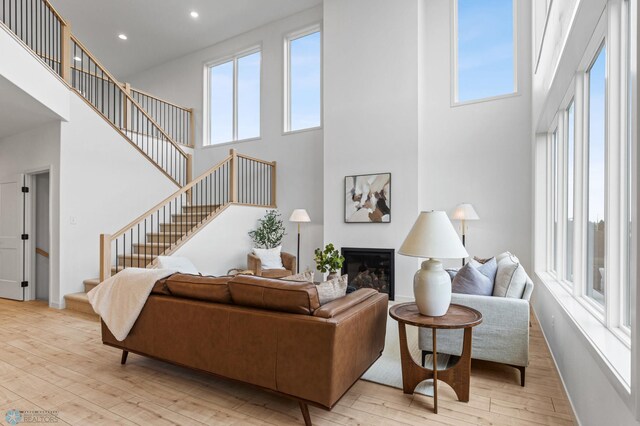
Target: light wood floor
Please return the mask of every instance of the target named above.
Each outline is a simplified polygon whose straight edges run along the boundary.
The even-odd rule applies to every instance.
[[[84,315],[51,309],[40,303],[32,302],[22,303],[0,300],[0,424],[9,409],[57,411],[61,424],[96,425],[128,424],[149,425],[253,424],[302,425],[303,421],[296,402],[245,386],[217,379],[132,354],[126,366],[120,366],[120,352],[101,344],[98,321]],[[474,361],[471,383],[471,398],[469,403],[458,403],[452,390],[444,382],[440,387],[440,414],[432,414],[432,399],[424,396],[409,396],[396,389],[363,381],[356,383],[331,412],[310,408],[314,425],[349,425],[442,424],[453,425],[484,424],[517,425],[528,424],[564,425],[573,423],[572,412],[538,325],[534,323],[531,332],[531,365],[527,370],[527,387],[520,387],[517,369]]]

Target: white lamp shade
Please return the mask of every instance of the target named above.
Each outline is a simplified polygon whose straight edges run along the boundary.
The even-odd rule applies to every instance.
[[[424,258],[446,259],[447,258],[464,258],[468,257],[468,253],[462,244],[450,220],[444,211],[430,211],[428,212],[421,212],[411,230],[400,248],[399,253],[403,255]]]
[[[306,210],[304,209],[295,209],[292,213],[289,219],[290,222],[310,222],[311,220]]]
[[[467,221],[472,220],[479,220],[480,218],[474,208],[472,204],[466,203],[460,203],[455,209],[452,214],[452,219],[457,220],[463,220]]]

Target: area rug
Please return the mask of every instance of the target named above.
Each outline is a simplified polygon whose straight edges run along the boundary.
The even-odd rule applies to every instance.
[[[365,373],[361,378],[364,380],[400,389],[403,389],[402,378],[401,358],[399,342],[398,323],[390,317],[387,317],[385,347],[381,356]],[[406,325],[408,346],[414,360],[419,364],[421,360],[421,352],[418,346],[418,328]],[[427,396],[433,396],[433,380],[427,380],[422,382],[416,387],[415,392]],[[451,356],[444,354],[438,354],[437,360],[438,370],[446,369],[450,361]],[[425,367],[432,368],[433,364],[433,355],[427,355],[425,362]]]

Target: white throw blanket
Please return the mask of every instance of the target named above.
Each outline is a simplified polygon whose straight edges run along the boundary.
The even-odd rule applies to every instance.
[[[167,277],[177,272],[171,269],[126,268],[98,285],[87,294],[89,300],[95,312],[100,315],[111,332],[118,341],[123,341],[131,330],[144,306],[148,297],[151,292],[156,281]]]

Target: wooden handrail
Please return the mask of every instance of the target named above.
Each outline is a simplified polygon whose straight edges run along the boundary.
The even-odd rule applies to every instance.
[[[181,195],[186,192],[194,186],[227,162],[231,160],[232,156],[229,156],[212,167],[188,184],[184,186],[174,193],[141,215],[133,221],[115,233],[110,235],[111,242],[140,223],[147,217],[165,205],[174,200]]]
[[[68,25],[66,21],[64,19],[57,11],[49,1],[50,0],[42,0],[43,2],[47,7],[57,18],[64,26]]]
[[[237,154],[237,157],[246,159],[247,160],[258,162],[263,164],[268,165],[274,166],[276,165],[276,161],[271,161],[271,162],[246,155],[242,154]]]
[[[187,112],[192,112],[192,108],[190,108],[178,105],[170,101],[160,98],[156,96],[143,91],[132,87],[130,91],[135,92],[147,97],[157,100],[161,102],[172,106]]]
[[[40,248],[36,247],[35,252],[40,255],[46,258],[49,258],[49,253],[44,250]]]
[[[156,127],[159,131],[167,140],[171,144],[176,148],[179,153],[186,159],[186,154],[182,149],[161,127],[125,89],[125,85],[117,80],[95,57],[73,34],[70,37],[84,52],[113,82],[113,83],[119,87],[126,98],[129,101],[139,109],[140,113],[146,117],[152,125]]]

